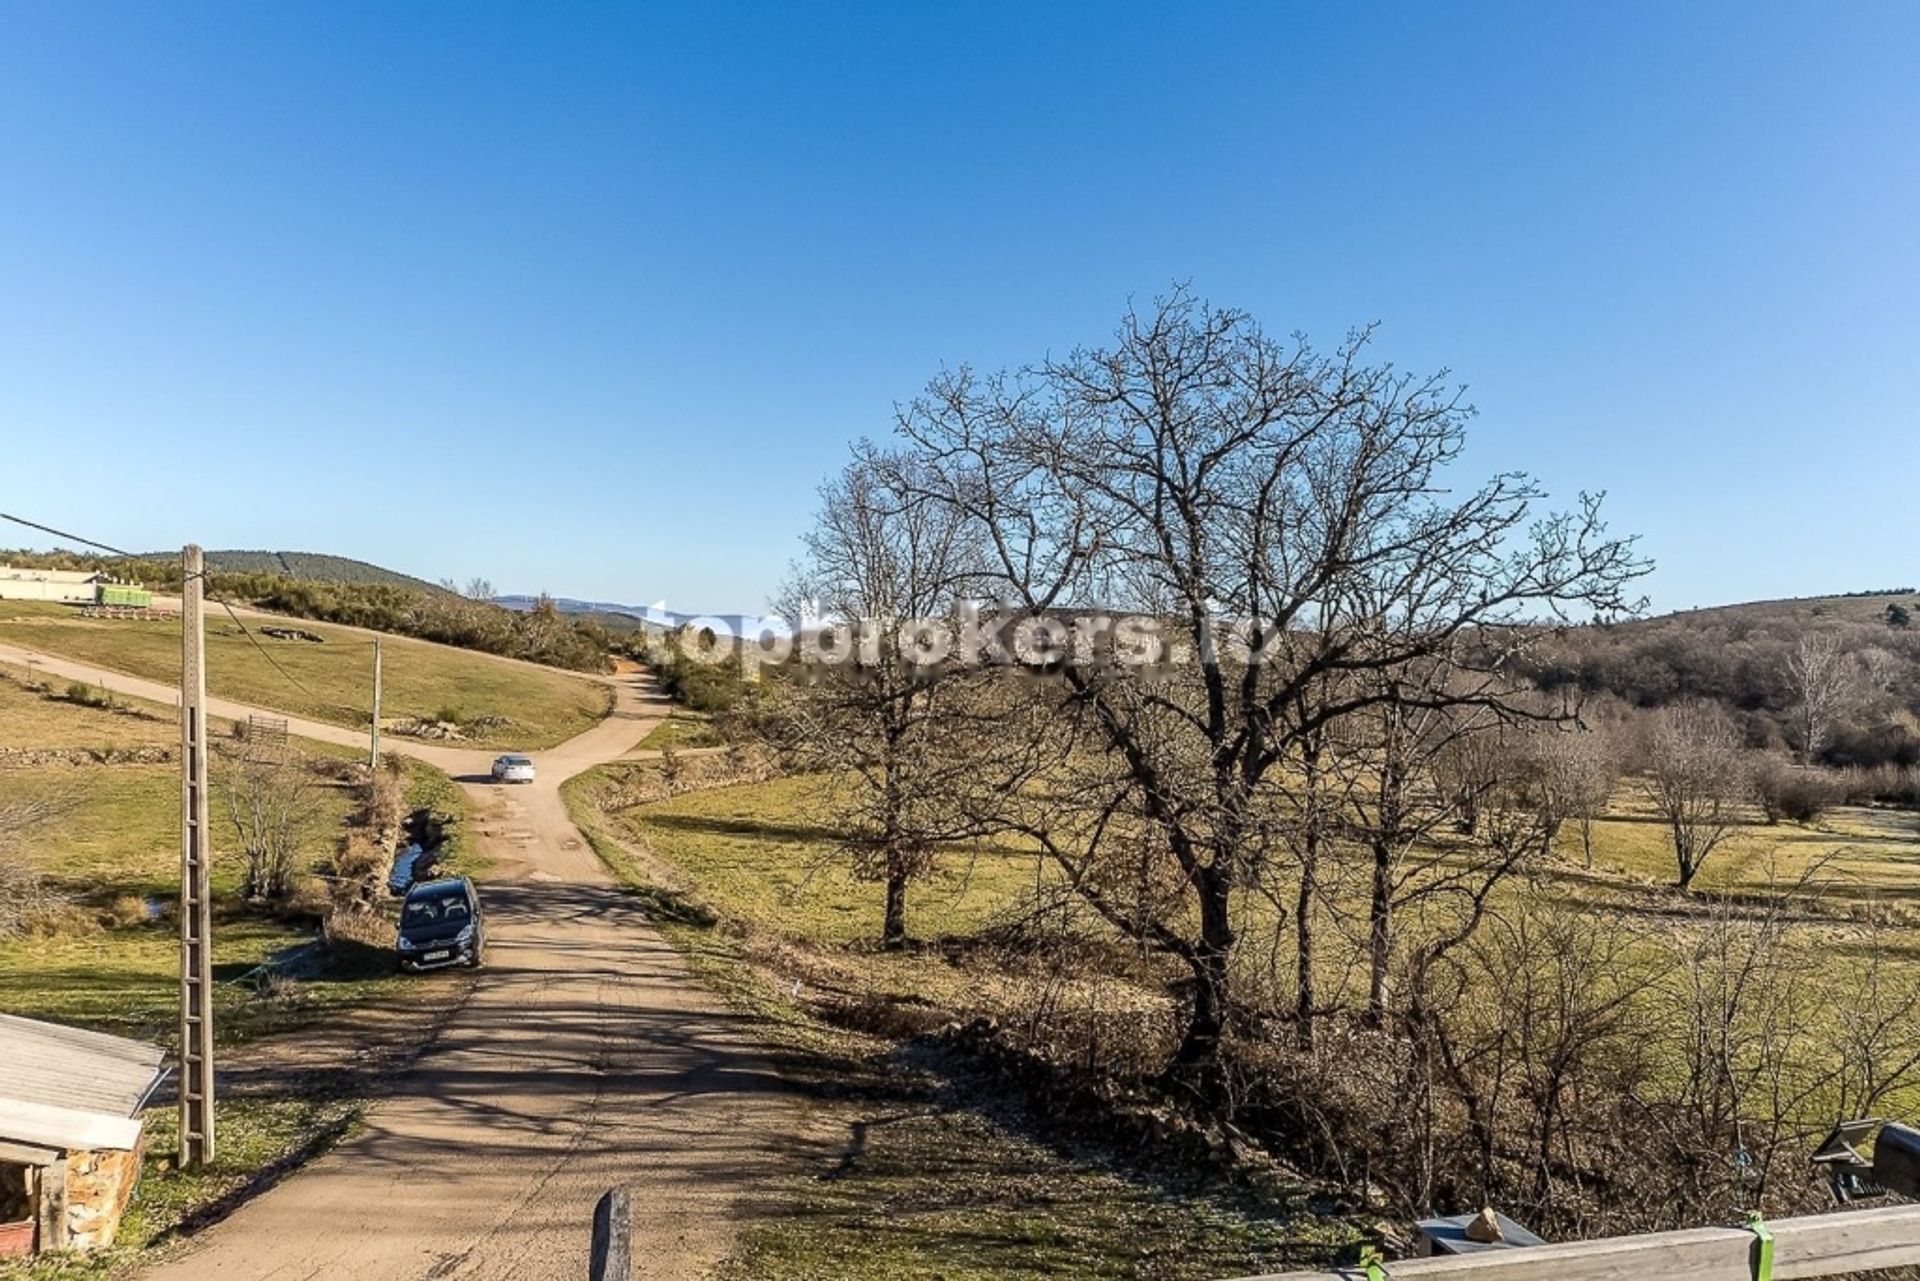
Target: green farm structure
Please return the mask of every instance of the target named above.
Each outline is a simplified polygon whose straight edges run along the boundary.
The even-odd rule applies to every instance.
[[[146,589],[129,585],[100,583],[96,604],[107,606],[146,609],[152,607],[152,593]]]

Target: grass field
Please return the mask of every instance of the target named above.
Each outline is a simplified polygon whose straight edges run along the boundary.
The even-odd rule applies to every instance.
[[[0,1010],[82,1024],[137,1037],[167,1037],[174,1017],[177,940],[168,913],[178,895],[180,784],[177,764],[104,764],[77,758],[52,763],[0,767],[0,796],[9,801],[50,798],[58,803],[54,815],[18,836],[15,848],[72,903],[56,924],[37,933],[0,941]],[[80,705],[24,687],[15,669],[0,671],[0,748],[78,752],[174,747],[178,739],[174,712],[121,698],[113,709]],[[312,928],[248,911],[236,899],[245,871],[233,845],[220,785],[227,763],[217,751],[212,758],[217,974],[235,980],[274,954],[312,940]],[[388,980],[383,970],[356,967],[305,982],[291,1000],[255,1001],[248,986],[223,982],[218,985],[223,1039],[240,1039],[381,994]],[[331,854],[354,799],[348,786],[315,778],[300,840],[304,861],[311,863]],[[462,817],[465,795],[442,774],[425,764],[407,762],[408,802]],[[342,749],[306,743],[301,748],[314,757],[350,755]],[[452,862],[466,871],[456,822]]]
[[[651,750],[713,747],[723,745],[725,741],[706,714],[683,709],[676,709],[647,735],[638,746],[638,750]]]
[[[452,719],[468,726],[489,717],[504,721],[469,729],[473,745],[531,750],[552,746],[592,726],[611,710],[611,687],[581,676],[401,637],[383,637],[382,718]],[[348,727],[366,726],[371,705],[372,641],[364,633],[303,620],[288,624],[325,638],[322,644],[262,637],[258,617],[246,622],[261,647],[257,647],[217,608],[207,619],[208,691],[217,696]],[[0,601],[0,641],[150,679],[178,681],[180,638],[178,622],[89,619],[70,607],[34,602]],[[276,671],[266,654],[288,675]]]
[[[955,851],[909,895],[909,927],[918,944],[896,953],[878,950],[881,887],[854,880],[825,820],[826,781],[803,777],[702,791],[629,807],[620,802],[623,766],[605,767],[569,784],[569,801],[609,860],[655,904],[657,916],[714,985],[829,1056],[843,1050],[851,1026],[904,1031],[986,1015],[1008,1025],[1045,1001],[1104,1014],[1125,1031],[1101,1050],[1117,1064],[1169,1024],[1162,971],[1127,967],[1119,949],[1107,956],[1100,990],[1067,992],[1060,978],[995,940],[1053,896],[1050,873],[1023,849]],[[1354,1237],[1352,1223],[1322,1220],[1317,1238],[1280,1203],[1262,1212],[1189,1190],[1170,1191],[1095,1154],[1032,1139],[1033,1128],[978,1103],[892,1104],[864,1130],[861,1150],[828,1178],[797,1178],[786,1188],[787,1208],[751,1231],[736,1275],[790,1277],[1221,1275],[1257,1270],[1277,1253],[1312,1262]],[[1745,823],[1704,868],[1692,898],[1671,890],[1674,866],[1666,832],[1630,785],[1594,831],[1595,868],[1581,868],[1578,830],[1563,831],[1558,863],[1502,892],[1653,922],[1720,892],[1749,897],[1788,893],[1801,876],[1817,869],[1822,904],[1795,897],[1795,910],[1832,913],[1802,944],[1818,962],[1819,1007],[1838,1018],[1865,945],[1849,914],[1866,905],[1906,907],[1920,892],[1920,813],[1848,807],[1813,825]],[[1262,934],[1284,949],[1287,940],[1263,905],[1249,904],[1241,924],[1250,979],[1267,965]],[[1352,957],[1327,944],[1322,992],[1366,981],[1359,942]],[[1901,969],[1920,964],[1920,950],[1881,930],[1872,945]],[[1218,1253],[1209,1257],[1184,1226],[1218,1217]],[[837,1006],[831,1027],[808,1014]],[[1137,1253],[1101,1242],[1137,1242]]]

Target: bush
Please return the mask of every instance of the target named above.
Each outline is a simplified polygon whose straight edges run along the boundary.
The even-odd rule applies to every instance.
[[[50,886],[35,867],[17,852],[0,851],[0,940],[20,934],[54,916],[66,905],[66,898]]]
[[[1881,764],[1876,766],[1850,769],[1843,774],[1849,802],[1858,804],[1875,803],[1908,806],[1920,806],[1920,767]]]
[[[1846,802],[1849,790],[1846,780],[1828,771],[1797,767],[1775,756],[1762,763],[1754,772],[1754,790],[1756,798],[1769,824],[1784,820],[1809,824],[1835,806]]]
[[[153,919],[146,900],[139,895],[123,893],[114,897],[101,912],[101,923],[111,928],[122,928],[143,925]]]
[[[67,701],[83,706],[98,707],[107,705],[104,696],[87,683],[76,681],[68,685],[65,695]]]

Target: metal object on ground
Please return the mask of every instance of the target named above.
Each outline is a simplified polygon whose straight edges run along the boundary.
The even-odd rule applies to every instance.
[[[1543,1238],[1496,1210],[1491,1216],[1498,1228],[1500,1240],[1481,1241],[1468,1232],[1482,1214],[1444,1216],[1420,1220],[1416,1225],[1418,1253],[1423,1256],[1454,1255],[1545,1245]]]
[[[1816,1149],[1809,1160],[1824,1177],[1837,1203],[1843,1204],[1891,1195],[1920,1200],[1920,1129],[1878,1118],[1865,1118],[1841,1122]]]

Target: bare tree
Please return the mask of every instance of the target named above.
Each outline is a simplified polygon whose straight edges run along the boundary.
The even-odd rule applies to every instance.
[[[484,577],[476,576],[469,579],[463,594],[469,599],[474,601],[487,602],[492,600],[495,594],[495,590],[491,581]]]
[[[985,719],[992,695],[984,672],[919,652],[910,621],[946,618],[979,564],[967,527],[952,509],[915,493],[913,463],[862,445],[853,461],[822,490],[818,522],[805,539],[806,561],[787,590],[789,614],[801,619],[800,647],[811,660],[763,701],[756,720],[775,742],[830,778],[829,803],[857,875],[885,885],[882,943],[896,947],[906,938],[908,887],[929,871],[940,848],[984,831],[991,808],[997,741]],[[802,602],[822,615],[808,621]],[[999,791],[1018,785],[1005,778]]]
[[[0,940],[18,933],[63,902],[65,897],[47,882],[35,860],[21,853],[16,843],[36,827],[75,807],[76,799],[71,792],[52,792],[22,799],[12,799],[0,804]]]
[[[227,812],[248,868],[242,890],[249,899],[276,900],[289,895],[300,866],[301,838],[314,809],[315,778],[302,757],[282,751],[250,751],[244,741],[225,751],[223,789]]]
[[[1533,635],[1518,622],[1575,608],[1628,610],[1627,585],[1644,570],[1629,541],[1607,535],[1594,498],[1569,513],[1535,517],[1538,490],[1523,476],[1505,475],[1454,499],[1441,476],[1461,451],[1469,409],[1440,377],[1420,378],[1362,361],[1371,334],[1358,333],[1331,356],[1268,339],[1246,314],[1210,308],[1181,289],[1146,312],[1129,312],[1110,349],[1083,351],[1014,376],[980,378],[963,369],[940,376],[900,420],[930,476],[927,488],[981,531],[993,586],[1016,627],[1122,611],[1154,621],[1160,665],[1148,670],[1082,652],[1046,662],[1063,741],[1045,804],[1027,806],[1021,827],[1060,866],[1068,882],[1115,927],[1178,958],[1192,976],[1176,1071],[1213,1066],[1232,1018],[1237,899],[1261,877],[1285,837],[1284,763],[1297,763],[1308,735],[1394,696],[1415,707],[1501,704],[1506,666]],[[1334,675],[1363,675],[1340,698],[1302,711],[1299,691]],[[1440,686],[1384,675],[1425,665],[1458,678]]]
[[[1737,729],[1727,714],[1715,704],[1693,699],[1657,711],[1647,738],[1647,759],[1656,804],[1668,828],[1676,859],[1678,888],[1688,889],[1707,858],[1726,840],[1737,824],[1749,792],[1749,776]]]
[[[1564,821],[1575,821],[1579,826],[1584,866],[1593,867],[1593,824],[1606,813],[1619,777],[1619,769],[1609,734],[1595,728],[1568,726],[1561,731],[1540,733],[1531,740],[1543,793],[1553,815],[1551,841]]]
[[[1798,700],[1798,725],[1801,741],[1802,763],[1811,767],[1825,746],[1837,715],[1859,691],[1861,680],[1860,663],[1842,649],[1839,637],[1832,631],[1811,631],[1802,635],[1786,663]]]

